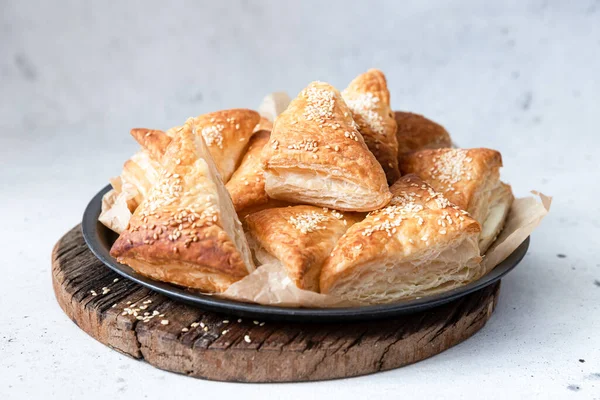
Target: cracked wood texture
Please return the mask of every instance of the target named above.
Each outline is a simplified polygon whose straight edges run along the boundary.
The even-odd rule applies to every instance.
[[[111,348],[135,358],[143,360],[159,368],[196,377],[222,381],[263,382],[309,381],[357,376],[396,368],[419,361],[439,353],[463,341],[483,327],[493,312],[499,293],[499,283],[443,306],[422,313],[385,320],[360,323],[334,324],[302,324],[267,322],[261,325],[245,319],[238,323],[238,318],[204,311],[172,300],[121,277],[97,260],[87,247],[82,236],[80,226],[76,226],[58,241],[52,253],[52,273],[55,295],[61,307],[73,322],[92,337]],[[158,314],[146,321],[137,319],[135,315],[123,314],[126,308],[135,308],[139,316]]]

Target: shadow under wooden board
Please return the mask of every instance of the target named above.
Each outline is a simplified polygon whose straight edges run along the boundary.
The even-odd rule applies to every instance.
[[[132,357],[144,360],[155,367],[200,378],[222,381],[251,382],[275,382],[310,381],[358,376],[396,368],[431,357],[465,340],[482,328],[492,315],[500,290],[499,282],[447,304],[427,311],[378,321],[328,324],[255,321],[209,312],[177,302],[121,277],[98,260],[87,247],[78,225],[63,236],[55,246],[52,256],[52,276],[55,295],[63,311],[85,332],[107,346]]]

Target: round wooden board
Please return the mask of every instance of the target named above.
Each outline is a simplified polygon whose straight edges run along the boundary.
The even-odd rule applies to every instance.
[[[261,382],[310,381],[357,376],[400,367],[435,355],[463,341],[482,328],[491,316],[497,301],[500,287],[498,283],[448,304],[422,313],[379,321],[341,324],[300,324],[253,321],[204,311],[172,300],[123,278],[102,264],[88,249],[82,236],[80,226],[76,226],[56,243],[52,256],[52,273],[55,295],[64,312],[83,330],[102,343],[120,352],[145,361],[159,368],[196,377],[222,381]]]

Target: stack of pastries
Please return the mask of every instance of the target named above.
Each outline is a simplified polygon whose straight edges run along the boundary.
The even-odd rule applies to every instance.
[[[373,68],[355,78],[342,93],[325,82],[312,82],[292,100],[278,99],[279,110],[260,113],[245,109],[225,110],[190,118],[181,126],[164,131],[138,128],[130,131],[142,149],[126,162],[120,177],[111,180],[113,190],[108,193],[100,221],[120,234],[110,252],[118,261],[151,278],[207,292],[220,293],[265,263],[280,262],[291,280],[299,288],[368,304],[387,303],[449,290],[477,279],[486,272],[481,265],[482,256],[502,229],[513,200],[512,189],[498,178],[502,160],[499,152],[485,148],[453,149],[449,134],[442,126],[418,114],[392,111],[386,79],[382,72]],[[110,218],[117,209],[129,212],[125,219]]]

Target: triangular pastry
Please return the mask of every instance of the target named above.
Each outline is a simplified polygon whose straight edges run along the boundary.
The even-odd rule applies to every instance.
[[[386,174],[388,182],[392,184],[401,176],[398,167],[398,141],[396,135],[396,122],[390,106],[390,97],[385,76],[382,72],[376,69],[370,70],[356,77],[342,93],[343,98],[351,110],[354,118],[367,145],[381,165]]]
[[[318,292],[319,286],[319,278],[323,262],[330,253],[337,241],[352,224],[358,221],[359,217],[353,213],[343,214],[337,211],[308,205],[266,209],[249,215],[245,219],[250,246],[253,248],[255,256],[261,264],[277,261],[281,262],[286,269],[289,276],[299,288]]]
[[[275,121],[269,144],[264,147],[262,157],[265,167],[265,190],[271,198],[349,211],[369,211],[385,206],[391,197],[384,172],[372,153],[367,148],[349,109],[338,90],[324,82],[313,82],[298,95]]]
[[[120,193],[126,188],[134,194],[129,207],[134,211],[148,194],[151,189],[159,179],[160,164],[150,156],[150,154],[144,150],[142,150],[133,155],[130,159],[125,162],[119,179],[113,179],[111,183],[119,182],[120,183],[112,186]]]
[[[195,133],[202,135],[224,182],[229,180],[246,148],[255,128],[260,121],[260,115],[255,111],[247,109],[229,109],[201,115],[192,119],[192,123]],[[170,142],[184,127],[179,126],[172,128],[165,132],[158,130],[139,128],[132,129],[131,134],[145,150],[157,160],[161,158]]]
[[[467,212],[482,225],[482,234],[480,240],[480,247],[483,254],[502,229],[514,198],[510,186],[500,182],[499,170],[502,165],[501,154],[494,150],[482,148],[468,149],[449,149],[423,150],[405,155],[401,161],[400,167],[403,173],[414,173],[429,184],[436,190],[442,193],[452,202]]]
[[[171,137],[161,130],[142,128],[133,128],[130,132],[132,136],[153,159],[158,162],[161,162],[163,156],[172,139]]]
[[[113,189],[103,196],[101,214],[98,220],[114,232],[121,233],[126,227],[131,215],[147,195],[154,184],[158,181],[160,167],[160,156],[153,153],[158,147],[152,144],[156,139],[149,138],[152,134],[145,136],[151,130],[141,129],[133,129],[132,134],[139,142],[144,137],[146,145],[129,159],[125,162],[120,176],[109,179]],[[139,141],[136,135],[140,137]]]
[[[255,111],[247,109],[230,109],[202,115],[193,119],[194,132],[202,135],[209,150],[221,175],[223,182],[227,182],[235,170],[253,133],[256,126],[260,121],[260,115]]]
[[[465,212],[461,210],[414,175],[407,175],[399,179],[391,188],[394,197],[387,207],[370,213],[364,220],[352,226],[339,240],[331,254],[324,263],[320,279],[321,292],[365,303],[388,303],[401,299],[427,295],[461,286],[481,276],[480,256],[477,242],[481,226]]]
[[[235,210],[240,216],[242,212],[246,215],[264,208],[269,208],[286,205],[286,203],[278,200],[270,199],[265,190],[264,170],[261,160],[261,152],[264,147],[269,142],[270,132],[264,130],[256,133],[252,136],[248,149],[241,162],[238,168],[227,183],[226,187],[231,196]]]
[[[120,262],[130,266],[139,273],[155,279],[209,292],[222,292],[231,284],[247,275],[254,269],[249,248],[232,203],[203,139],[193,133],[193,120],[189,119],[169,146],[163,158],[163,168],[159,180],[136,210],[130,221],[129,226],[119,237],[111,249],[111,254]]]
[[[443,126],[418,114],[407,112],[396,111],[394,114],[397,125],[398,156],[400,160],[404,154],[409,152],[427,149],[448,148],[452,147],[451,137]]]

